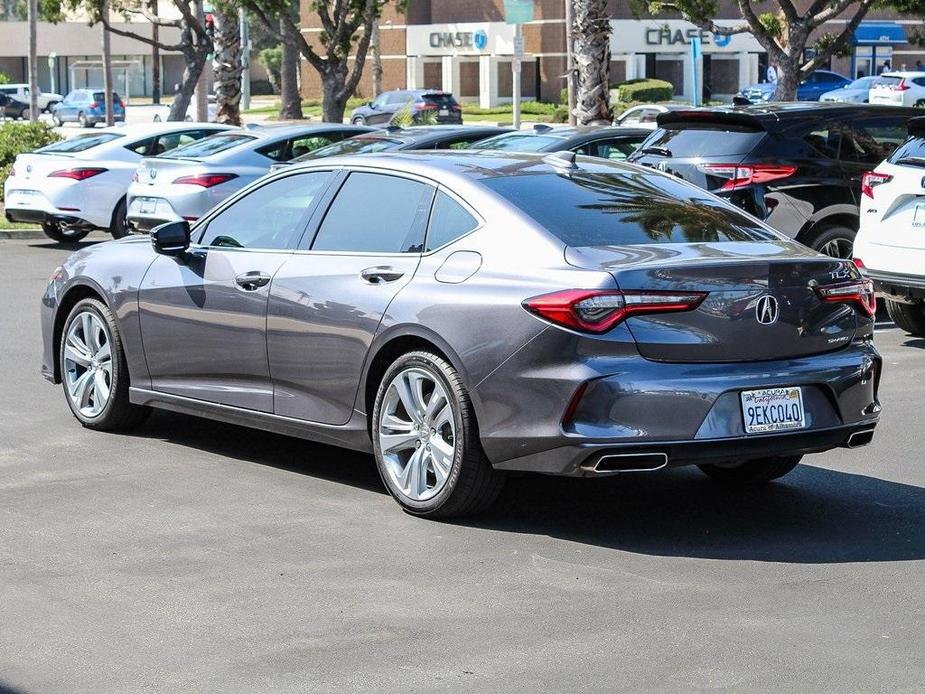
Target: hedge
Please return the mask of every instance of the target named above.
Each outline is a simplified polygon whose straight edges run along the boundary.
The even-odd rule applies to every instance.
[[[13,162],[18,154],[29,152],[62,139],[51,126],[43,122],[18,122],[8,121],[0,124],[0,185],[4,182],[9,175]],[[2,199],[2,189],[0,189],[0,199]]]
[[[672,84],[664,80],[644,78],[626,81],[615,85],[616,101],[621,102],[650,102],[669,101],[674,98],[674,88]]]

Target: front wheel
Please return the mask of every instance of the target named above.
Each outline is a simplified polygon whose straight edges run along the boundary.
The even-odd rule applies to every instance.
[[[51,239],[61,243],[78,241],[84,238],[90,231],[86,229],[78,229],[66,228],[54,222],[46,222],[42,224],[43,233]]]
[[[441,518],[474,514],[488,507],[497,497],[503,485],[504,475],[493,468],[482,450],[474,411],[466,388],[456,370],[443,358],[429,351],[414,351],[401,356],[387,370],[378,389],[372,415],[372,437],[376,462],[381,478],[393,497],[407,512],[424,517]]]
[[[794,456],[770,457],[746,461],[734,466],[727,466],[708,464],[698,466],[700,470],[713,479],[724,484],[735,486],[743,486],[761,484],[781,477],[792,471],[800,462],[803,456],[797,455]]]
[[[77,118],[78,123],[82,128],[92,127],[93,125],[88,119],[84,112],[79,112]]]
[[[916,101],[914,105],[915,108],[925,108],[925,99],[921,99],[917,101]]]
[[[832,257],[844,259],[851,259],[853,255],[853,245],[857,232],[850,228],[842,226],[830,226],[819,232],[810,240],[808,245],[813,249],[821,253]]]
[[[886,309],[890,318],[900,329],[917,337],[925,337],[925,306],[922,304],[908,304],[890,300],[886,300]]]
[[[118,327],[111,312],[105,304],[94,298],[88,298],[80,301],[73,307],[64,326],[60,342],[59,361],[63,387],[68,404],[73,414],[85,427],[106,431],[115,431],[128,429],[142,422],[149,415],[149,408],[131,404],[129,400],[129,373]]]
[[[19,116],[21,120],[29,120],[30,118],[30,108],[26,108],[21,111]]]

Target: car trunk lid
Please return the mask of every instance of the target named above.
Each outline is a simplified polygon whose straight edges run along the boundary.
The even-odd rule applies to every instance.
[[[629,317],[626,321],[642,356],[655,360],[679,362],[727,362],[793,358],[834,350],[849,344],[861,327],[861,315],[854,305],[823,300],[817,289],[861,278],[852,262],[818,255],[791,242],[777,241],[648,244],[641,246],[567,247],[566,260],[576,267],[609,271],[622,291],[670,291],[707,292],[707,296],[694,310]]]

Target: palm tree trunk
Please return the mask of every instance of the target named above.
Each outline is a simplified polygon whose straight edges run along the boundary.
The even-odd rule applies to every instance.
[[[301,97],[298,85],[299,49],[288,41],[283,41],[281,48],[280,82],[281,108],[279,118],[283,120],[288,119],[304,119],[301,107]],[[281,23],[280,31],[285,39],[287,36],[285,28]]]
[[[114,123],[113,77],[112,74],[112,62],[110,36],[106,24],[101,24],[102,36],[102,60],[104,101],[106,125],[111,127]],[[101,13],[109,14],[109,0],[103,0],[101,7]]]
[[[237,11],[233,8],[216,5],[213,15],[214,19],[214,41],[213,64],[216,98],[216,122],[234,125],[241,125],[240,105],[241,97],[241,79],[242,71],[240,31]]]
[[[30,113],[30,120],[37,121],[39,113],[38,108],[38,89],[37,76],[38,72],[37,59],[37,24],[38,4],[37,0],[28,0],[27,7],[29,30],[28,80],[30,93],[29,97]]]
[[[577,72],[577,94],[575,111],[578,124],[588,124],[596,122],[611,122],[611,113],[609,103],[610,29],[610,16],[607,10],[607,0],[574,0],[574,49]]]
[[[373,24],[371,41],[370,42],[370,53],[372,61],[372,96],[374,99],[379,96],[382,90],[383,66],[382,67],[379,23],[377,18]]]

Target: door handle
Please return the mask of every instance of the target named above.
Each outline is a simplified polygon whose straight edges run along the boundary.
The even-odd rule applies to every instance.
[[[402,278],[405,273],[389,266],[377,266],[364,269],[361,271],[360,275],[363,280],[371,284],[378,284],[392,282]]]
[[[264,286],[270,282],[271,278],[269,274],[258,271],[252,271],[236,276],[235,281],[238,286],[247,291],[253,291]]]

